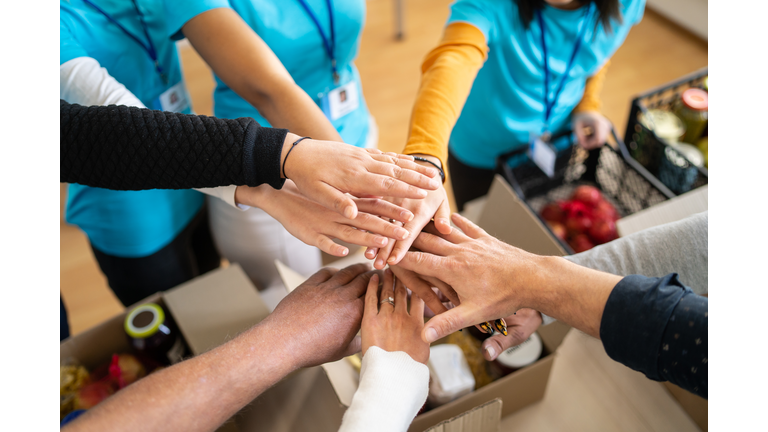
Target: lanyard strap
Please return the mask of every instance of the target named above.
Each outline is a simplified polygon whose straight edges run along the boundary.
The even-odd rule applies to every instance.
[[[576,56],[581,46],[587,26],[588,19],[591,15],[593,5],[591,3],[585,11],[579,26],[580,26],[577,38],[575,42],[573,51],[571,55],[559,84],[551,101],[549,98],[549,90],[550,72],[548,64],[548,57],[547,46],[545,40],[545,33],[546,33],[544,21],[540,9],[536,9],[536,14],[541,30],[541,40],[544,62],[544,95],[545,113],[544,124],[548,126],[549,119],[571,69]]]
[[[168,84],[168,80],[159,62],[157,52],[149,35],[148,28],[135,0],[132,0],[141,24],[143,31],[148,43],[146,44],[122,25],[108,13],[95,4],[90,0],[83,0],[84,2],[92,7],[107,18],[111,22],[142,47],[147,53],[154,64],[156,70],[165,84]]]
[[[330,26],[330,40],[325,34],[316,15],[314,14],[305,0],[298,0],[316,26],[320,35],[327,54],[331,60],[332,72],[335,84],[339,84],[339,75],[337,70],[335,54],[335,33],[333,13],[333,9],[331,0],[326,0],[328,10]]]

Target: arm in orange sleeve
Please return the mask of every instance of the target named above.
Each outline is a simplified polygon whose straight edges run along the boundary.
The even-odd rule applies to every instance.
[[[422,65],[422,78],[412,112],[409,129],[409,136],[403,154],[425,154],[439,158],[444,168],[446,166],[448,143],[449,137],[465,103],[477,74],[487,57],[488,49],[485,37],[478,28],[468,23],[456,22],[447,26],[440,42],[426,57]]]
[[[610,61],[609,59],[596,74],[586,80],[585,90],[582,99],[577,106],[573,109],[573,113],[588,111],[594,111],[599,112],[602,107],[602,102],[599,96],[603,86],[604,81]]]

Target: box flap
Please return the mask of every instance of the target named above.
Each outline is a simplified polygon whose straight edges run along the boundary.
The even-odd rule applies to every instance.
[[[238,264],[234,263],[227,268],[214,270],[177,287],[165,292],[163,297],[168,308],[179,327],[193,355],[198,355],[226,342],[241,332],[253,326],[269,315],[269,310],[259,296],[257,290]]]
[[[498,432],[500,425],[502,406],[502,399],[496,398],[457,416],[439,423],[423,432]]]
[[[491,235],[509,244],[529,252],[540,255],[549,255],[562,256],[567,254],[560,244],[525,203],[521,201],[506,181],[500,175],[496,175],[491,187],[478,224]]]
[[[639,231],[656,226],[681,220],[689,216],[709,210],[708,209],[708,184],[701,187],[650,207],[620,219],[617,222],[617,230],[620,236],[626,236]]]

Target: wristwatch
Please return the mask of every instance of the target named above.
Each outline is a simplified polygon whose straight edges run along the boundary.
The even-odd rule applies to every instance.
[[[434,166],[438,171],[442,180],[443,185],[445,182],[445,175],[443,169],[435,163],[425,158],[417,156],[414,156],[414,160],[428,163]]]

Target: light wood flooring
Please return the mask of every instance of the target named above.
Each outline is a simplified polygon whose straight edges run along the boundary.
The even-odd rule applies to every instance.
[[[544,401],[504,419],[502,430],[630,430],[635,431],[696,430],[696,426],[685,415],[659,384],[651,382],[608,359],[598,342],[573,331],[564,344],[552,374],[549,389]],[[395,41],[394,2],[387,0],[369,0],[367,18],[357,63],[363,82],[364,96],[380,130],[379,148],[386,151],[401,151],[405,142],[412,103],[418,87],[421,60],[439,39],[451,0],[405,0],[405,39]],[[642,22],[631,31],[626,41],[613,58],[603,90],[604,112],[622,134],[627,119],[630,101],[634,95],[708,65],[708,45],[649,9]],[[67,188],[61,184],[60,275],[61,293],[68,310],[72,333],[76,334],[121,312],[123,308],[111,292],[97,266],[84,235],[76,228],[65,223],[62,217]],[[213,82],[209,69],[189,46],[183,46],[181,50],[186,81],[196,113],[211,115]]]

